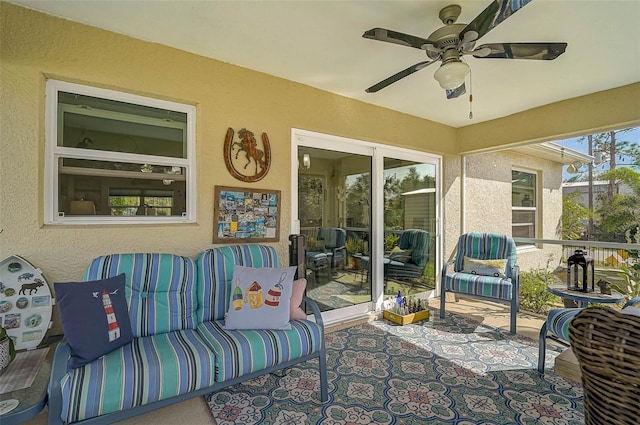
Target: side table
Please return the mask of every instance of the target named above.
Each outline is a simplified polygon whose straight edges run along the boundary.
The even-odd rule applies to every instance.
[[[32,385],[26,388],[5,393],[0,395],[0,401],[12,400],[13,399],[18,401],[18,406],[12,410],[0,416],[0,424],[5,425],[16,425],[28,420],[38,415],[45,408],[47,401],[47,391],[53,357],[57,345],[62,337],[48,337],[39,348],[49,347],[46,357],[40,367]]]
[[[597,289],[593,292],[584,292],[567,289],[567,285],[563,283],[564,284],[559,284],[549,285],[547,289],[551,293],[559,296],[562,298],[572,300],[577,302],[580,308],[584,308],[588,306],[589,303],[605,303],[616,304],[624,301],[624,296],[618,292],[614,290],[611,291],[611,295],[603,294]]]

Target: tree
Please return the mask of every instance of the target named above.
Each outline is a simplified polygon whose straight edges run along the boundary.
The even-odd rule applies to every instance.
[[[621,168],[624,164],[623,168],[640,169],[640,145],[636,142],[625,139],[632,131],[637,131],[638,127],[589,135],[577,140],[581,142],[588,141],[588,154],[596,157],[597,165],[604,165],[608,170],[597,177],[602,180],[608,180],[607,191],[607,196],[598,198],[598,203],[594,204],[593,185],[595,170],[594,164],[589,164],[586,174],[572,177],[569,181],[589,181],[588,202],[587,208],[590,212],[587,227],[587,234],[590,238],[598,232],[600,238],[618,238],[624,231],[630,223],[625,224],[624,220],[629,217],[630,210],[628,204],[629,200],[615,196],[615,185],[616,175],[608,172]],[[594,221],[597,215],[601,219],[598,227]]]
[[[600,199],[599,205],[596,212],[599,218],[598,229],[612,235],[621,235],[628,231],[633,231],[640,226],[640,173],[635,171],[630,168],[616,168],[605,172],[601,177],[617,184],[623,183],[630,188],[631,194],[615,194],[610,197]]]
[[[562,240],[576,240],[581,238],[586,232],[586,222],[590,216],[589,210],[582,205],[581,201],[582,195],[578,192],[574,192],[567,195],[563,198],[563,212],[561,218]]]

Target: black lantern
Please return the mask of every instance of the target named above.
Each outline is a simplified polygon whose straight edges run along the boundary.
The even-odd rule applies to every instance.
[[[573,255],[568,258],[567,279],[567,289],[585,292],[594,292],[594,262],[592,257],[586,255],[588,252],[581,250],[575,250]]]

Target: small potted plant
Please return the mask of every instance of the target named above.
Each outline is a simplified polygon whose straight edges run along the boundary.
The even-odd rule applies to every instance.
[[[6,329],[0,325],[0,371],[4,370],[15,357],[16,353],[13,341],[7,333]]]

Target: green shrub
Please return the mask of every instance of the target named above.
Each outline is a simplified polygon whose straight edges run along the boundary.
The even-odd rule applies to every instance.
[[[536,269],[520,273],[520,294],[519,296],[520,308],[527,311],[540,314],[546,314],[558,304],[561,303],[560,297],[552,294],[547,290],[548,285],[562,283],[560,279],[549,270],[549,265],[552,260],[551,255],[547,262],[546,268]]]

